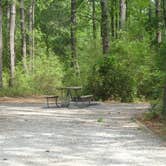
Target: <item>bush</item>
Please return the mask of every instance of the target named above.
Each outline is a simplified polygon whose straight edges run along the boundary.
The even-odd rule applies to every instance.
[[[18,64],[16,67],[15,79],[14,86],[13,88],[9,88],[8,85],[9,80],[9,76],[8,72],[5,72],[4,79],[4,86],[3,90],[0,93],[1,96],[21,96],[34,95],[47,94],[51,94],[55,93],[55,87],[61,86],[62,85],[63,73],[63,66],[55,55],[45,56],[45,55],[41,57],[40,56],[36,57],[34,63],[34,68],[33,72],[31,72],[25,73],[25,72],[22,68],[22,64]]]
[[[107,100],[108,99],[118,99],[124,102],[132,101],[138,98],[140,99],[151,98],[157,98],[160,94],[160,88],[162,77],[161,73],[156,66],[154,62],[154,56],[155,54],[151,51],[148,40],[140,40],[142,41],[137,40],[131,41],[124,39],[117,40],[111,44],[111,54],[107,56],[107,58],[101,58],[96,62],[91,71],[88,77],[87,86],[86,90],[94,94],[97,99]]]
[[[94,66],[92,75],[89,78],[89,83],[88,87],[89,91],[94,94],[96,98],[104,100],[111,99],[119,99],[122,101],[132,101],[134,93],[135,87],[134,83],[135,84],[134,80],[126,71],[119,67],[115,65],[115,64],[112,57],[108,59],[104,59],[102,63],[98,65]]]
[[[46,57],[48,56],[44,56],[42,57],[38,57],[36,58],[34,66],[35,66],[35,69],[32,76],[32,81],[30,84],[32,88],[37,92],[35,93],[53,93],[54,90],[55,92],[55,88],[60,86],[62,85],[63,73],[62,66],[60,63],[60,62],[56,56],[52,56]]]

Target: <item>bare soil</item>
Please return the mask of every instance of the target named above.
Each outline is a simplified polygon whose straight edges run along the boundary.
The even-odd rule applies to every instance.
[[[163,138],[165,141],[166,139],[166,120],[160,119],[159,117],[151,120],[148,120],[144,119],[144,114],[143,114],[137,118],[139,121],[145,125],[151,130],[159,136]]]
[[[45,96],[34,96],[30,97],[0,97],[0,103],[44,103],[45,101]]]

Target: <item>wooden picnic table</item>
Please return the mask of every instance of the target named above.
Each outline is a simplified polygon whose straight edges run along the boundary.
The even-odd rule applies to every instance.
[[[59,87],[55,89],[58,90],[59,90],[61,94],[60,96],[50,96],[46,97],[47,101],[47,105],[49,108],[49,100],[55,100],[55,103],[58,108],[58,106],[65,107],[69,107],[70,103],[72,102],[76,102],[78,105],[78,102],[87,102],[87,100],[90,106],[90,104],[93,99],[93,95],[89,95],[83,96],[81,94],[82,87],[80,86],[69,86],[67,87]],[[59,99],[60,103],[58,105],[58,101]]]

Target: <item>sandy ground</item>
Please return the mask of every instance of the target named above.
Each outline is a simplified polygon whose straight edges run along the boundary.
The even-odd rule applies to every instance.
[[[145,104],[103,104],[103,103],[89,107],[81,108],[71,106],[69,109],[65,108],[47,108],[42,104],[30,104],[18,103],[14,104],[4,103],[0,105],[0,166],[166,166],[166,148],[163,143],[159,138],[138,125],[133,119],[134,115],[145,111],[149,106]]]
[[[40,103],[40,104],[44,103],[46,99],[45,100],[45,96],[37,96],[31,97],[33,96],[29,97],[0,97],[0,103],[14,103],[21,104],[26,103],[33,104],[37,103],[36,104]]]

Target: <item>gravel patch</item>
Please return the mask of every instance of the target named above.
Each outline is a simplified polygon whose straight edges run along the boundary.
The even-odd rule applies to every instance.
[[[146,111],[149,106],[146,104],[103,104],[103,103],[93,106],[83,108],[73,107],[72,106],[68,109],[60,108],[46,108],[41,104],[13,104],[8,103],[4,104],[0,104],[0,166],[115,166],[166,166],[166,147],[164,146],[164,142],[150,132],[138,125],[133,119],[135,115]]]

